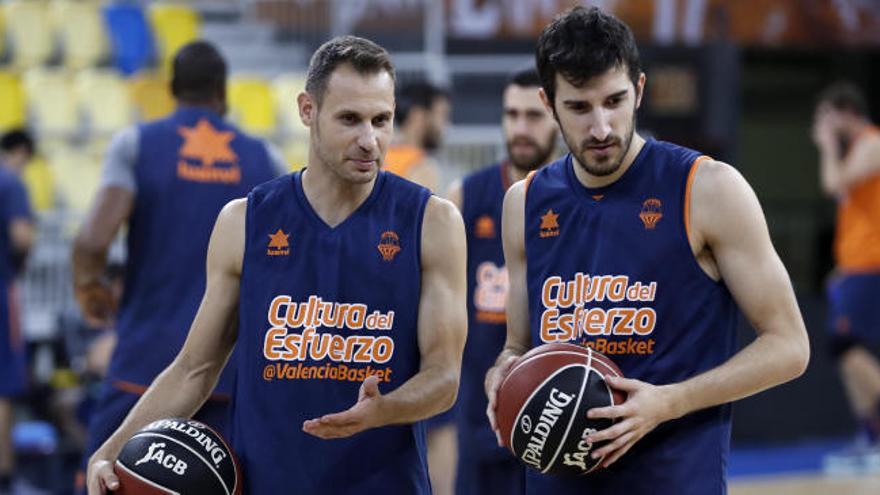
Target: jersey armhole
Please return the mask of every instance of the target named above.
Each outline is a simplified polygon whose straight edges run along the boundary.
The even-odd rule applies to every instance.
[[[692,163],[687,178],[685,187],[683,211],[683,216],[686,238],[689,246],[691,241],[690,214],[691,191],[696,172],[701,162],[711,158],[705,155],[697,157]]]
[[[525,180],[524,189],[524,201],[527,197],[527,195],[529,187],[537,171],[538,170],[534,170],[530,172],[529,172]]]

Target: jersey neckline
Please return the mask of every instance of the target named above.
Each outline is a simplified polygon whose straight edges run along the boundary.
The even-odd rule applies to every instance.
[[[379,170],[375,179],[373,187],[368,197],[350,214],[341,222],[335,226],[331,226],[324,221],[317,213],[307,198],[304,191],[302,183],[302,173],[307,169],[304,168],[291,174],[294,192],[298,202],[312,223],[318,228],[326,231],[333,232],[339,231],[352,221],[353,218],[370,207],[374,203],[377,196],[385,181],[386,172]]]
[[[633,181],[646,158],[649,150],[654,144],[654,138],[646,138],[644,144],[628,169],[615,181],[604,186],[592,188],[585,185],[579,181],[574,171],[574,163],[573,154],[570,152],[566,155],[565,160],[566,177],[571,188],[578,194],[588,197],[604,194],[615,189],[618,189]]]

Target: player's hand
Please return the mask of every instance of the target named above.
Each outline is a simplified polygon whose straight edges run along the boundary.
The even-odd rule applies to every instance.
[[[587,417],[595,419],[601,418],[616,419],[617,423],[607,428],[584,437],[589,444],[607,440],[609,443],[593,452],[592,457],[596,459],[604,457],[602,467],[608,467],[620,458],[638,441],[662,422],[678,417],[674,399],[669,395],[669,386],[657,386],[638,380],[607,376],[606,381],[613,389],[622,391],[628,394],[627,400],[619,405],[590,409]]]
[[[87,491],[88,495],[103,495],[109,491],[116,491],[119,487],[119,481],[113,469],[113,462],[109,460],[93,456],[88,463],[87,474]]]
[[[820,107],[816,112],[814,119],[812,130],[812,138],[817,147],[823,152],[830,153],[835,153],[837,146],[834,130],[836,122],[836,117],[832,110],[825,107]]]
[[[106,328],[112,321],[117,309],[117,301],[110,286],[105,282],[96,280],[75,285],[75,294],[81,310],[83,317],[88,325],[97,328]]]
[[[304,421],[302,429],[305,432],[323,439],[342,438],[348,437],[367,429],[383,425],[382,411],[380,407],[382,396],[378,388],[379,379],[374,375],[366,378],[360,387],[358,400],[356,404],[348,410],[337,413],[325,415],[319,418]]]
[[[501,436],[497,423],[495,411],[496,410],[497,394],[498,389],[512,366],[520,356],[515,355],[508,355],[501,360],[487,372],[484,383],[485,390],[488,398],[488,403],[486,412],[489,420],[490,425],[495,434],[499,446],[503,446],[503,442]]]

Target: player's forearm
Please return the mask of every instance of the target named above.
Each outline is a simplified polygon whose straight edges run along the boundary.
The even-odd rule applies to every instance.
[[[191,417],[207,399],[215,386],[221,369],[215,365],[189,366],[183,356],[179,356],[171,365],[158,375],[152,384],[129,413],[124,421],[112,436],[105,442],[94,456],[98,458],[115,459],[126,441],[143,426],[159,419],[171,417]]]
[[[383,416],[386,420],[382,426],[389,424],[404,424],[411,423],[437,415],[449,409],[455,402],[458,392],[460,369],[460,365],[455,366],[426,368],[422,370],[392,392],[384,395],[382,399]]]
[[[809,358],[808,342],[799,342],[778,334],[762,334],[722,365],[683,382],[666,386],[674,412],[672,419],[706,408],[730,402],[747,397],[798,377],[804,372]]]
[[[103,276],[105,272],[107,264],[108,247],[98,245],[79,235],[74,243],[72,258],[73,279],[75,285],[82,285],[100,280]]]

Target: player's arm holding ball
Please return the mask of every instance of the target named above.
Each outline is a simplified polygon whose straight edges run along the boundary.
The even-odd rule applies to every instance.
[[[738,172],[726,164],[704,160],[696,171],[690,202],[691,217],[689,238],[698,261],[708,275],[725,283],[740,308],[756,330],[757,338],[722,365],[682,382],[660,386],[630,379],[609,378],[610,386],[628,393],[628,400],[621,405],[590,410],[590,418],[617,418],[618,424],[587,437],[588,442],[611,441],[593,454],[595,458],[606,456],[604,466],[610,465],[624,454],[640,439],[660,423],[709,407],[741,399],[793,379],[804,372],[809,358],[809,342],[788,275],[772,244],[761,207],[752,189]]]
[[[113,471],[113,464],[124,444],[139,429],[154,420],[169,417],[191,417],[207,399],[212,391],[236,341],[239,286],[244,247],[246,200],[242,199],[229,202],[218,216],[208,248],[206,291],[183,348],[174,361],[156,379],[129,414],[121,426],[95,453],[89,460],[87,481],[88,495],[101,494],[118,487],[118,480]]]
[[[485,386],[488,399],[487,414],[493,429],[499,436],[495,413],[498,388],[515,360],[530,349],[530,334],[528,312],[528,302],[526,278],[526,261],[524,227],[525,223],[525,203],[526,181],[520,181],[512,186],[505,195],[502,216],[502,235],[505,263],[508,271],[509,285],[506,310],[507,322],[507,335],[505,345],[494,366],[486,373]],[[502,445],[500,435],[497,442]]]
[[[421,239],[422,280],[418,319],[418,343],[420,351],[420,371],[395,390],[381,396],[378,388],[378,379],[370,377],[362,384],[356,405],[346,411],[327,415],[304,422],[303,431],[322,438],[335,438],[348,437],[366,429],[387,425],[410,423],[433,416],[448,409],[454,404],[458,387],[462,354],[466,338],[467,317],[466,310],[466,244],[463,220],[453,204],[435,196],[428,200],[423,221]]]

